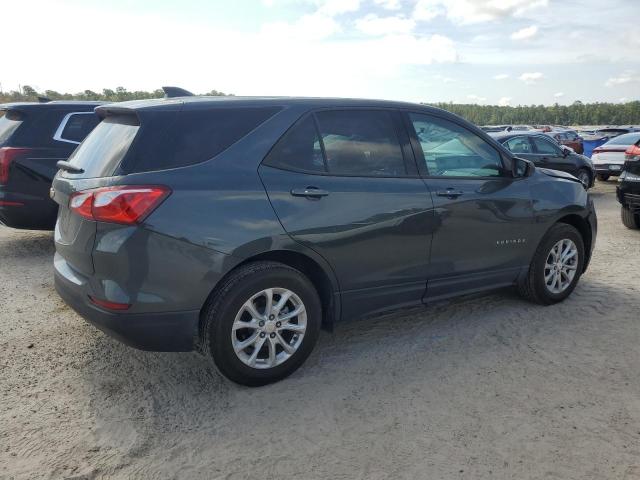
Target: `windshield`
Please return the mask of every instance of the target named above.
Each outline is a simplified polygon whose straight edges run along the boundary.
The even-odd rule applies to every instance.
[[[8,140],[21,124],[23,119],[23,115],[18,112],[14,111],[6,110],[0,110],[0,146]]]
[[[136,116],[109,116],[97,126],[80,145],[69,158],[69,163],[81,168],[85,171],[81,174],[65,171],[63,175],[70,178],[89,178],[111,176],[129,149],[138,131],[139,127]]]

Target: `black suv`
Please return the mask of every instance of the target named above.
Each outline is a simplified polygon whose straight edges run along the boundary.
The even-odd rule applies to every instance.
[[[15,228],[53,230],[57,213],[57,205],[49,197],[49,191],[53,177],[58,170],[56,163],[61,160],[66,160],[76,147],[99,122],[99,118],[93,111],[101,102],[54,101],[43,103],[24,102],[18,103],[0,104],[0,223]]]
[[[619,179],[619,183],[617,187],[617,196],[618,200],[621,204],[621,215],[623,224],[630,229],[640,229],[640,140],[626,149],[625,156],[625,161],[622,174]]]
[[[68,160],[54,180],[53,195],[60,208],[55,235],[56,251],[54,266],[56,288],[65,301],[96,326],[132,346],[148,350],[185,351],[196,349],[212,355],[220,370],[233,381],[257,386],[285,377],[301,365],[314,347],[321,325],[500,287],[517,286],[525,297],[543,305],[562,301],[571,293],[588,265],[596,233],[596,216],[591,199],[581,183],[570,174],[541,168],[518,158],[468,122],[443,110],[407,103],[339,99],[192,97],[119,103],[96,108],[103,120]]]
[[[506,132],[491,134],[494,138],[514,154],[521,158],[529,160],[541,167],[567,172],[575,176],[588,188],[593,187],[596,176],[596,172],[590,159],[584,155],[578,154],[559,144],[547,134],[536,132]]]

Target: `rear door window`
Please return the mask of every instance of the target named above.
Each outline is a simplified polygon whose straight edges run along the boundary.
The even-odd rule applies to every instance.
[[[320,136],[325,152],[327,169],[329,173],[335,175],[378,176],[387,177],[406,176],[407,172],[402,151],[392,115],[389,111],[343,110],[321,111],[316,114]]]
[[[318,134],[313,116],[311,114],[296,124],[279,140],[265,159],[263,163],[266,165],[287,170],[311,173],[324,173],[327,171]]]
[[[19,112],[15,111],[7,110],[0,110],[0,146],[8,140],[22,123],[24,115]]]
[[[76,143],[82,142],[87,135],[93,130],[100,120],[98,116],[92,112],[80,112],[76,113],[72,113],[65,116],[54,137],[55,140]]]
[[[94,129],[80,146],[73,152],[68,161],[75,166],[82,168],[84,172],[79,174],[63,171],[63,176],[71,178],[89,178],[111,176],[128,151],[139,130],[138,120],[135,116],[123,115],[110,116],[105,119]]]

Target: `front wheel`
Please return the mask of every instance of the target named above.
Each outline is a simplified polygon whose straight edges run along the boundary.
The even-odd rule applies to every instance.
[[[539,245],[530,266],[528,274],[524,281],[519,286],[520,294],[529,300],[539,304],[548,305],[559,302],[567,298],[575,288],[583,270],[584,262],[584,243],[581,235],[576,228],[567,224],[555,224],[547,233]]]
[[[624,226],[630,229],[640,229],[640,213],[636,213],[628,207],[622,206],[621,209],[621,216],[622,222]]]
[[[221,373],[234,382],[249,386],[260,386],[277,381],[289,375],[302,365],[311,352],[318,338],[321,323],[322,309],[320,300],[316,290],[307,277],[297,270],[280,263],[263,261],[247,264],[231,274],[208,302],[203,313],[202,341]]]
[[[589,172],[585,169],[580,169],[577,173],[576,177],[580,180],[583,185],[584,185],[585,189],[589,189],[591,185],[591,176]]]

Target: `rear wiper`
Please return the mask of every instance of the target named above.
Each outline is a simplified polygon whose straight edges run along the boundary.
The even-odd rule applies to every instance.
[[[56,165],[60,169],[67,171],[71,173],[75,173],[79,174],[84,173],[84,169],[81,168],[70,163],[66,161],[58,161]]]

